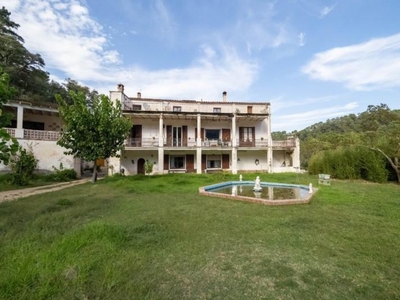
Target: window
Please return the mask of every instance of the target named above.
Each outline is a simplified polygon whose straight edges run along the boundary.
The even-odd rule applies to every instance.
[[[132,105],[132,110],[136,111],[140,111],[141,109],[141,105]]]
[[[254,107],[250,106],[247,106],[247,113],[251,114],[252,112],[252,108]]]
[[[207,158],[207,169],[220,168],[221,168],[221,156],[219,155],[208,155]]]
[[[173,145],[174,147],[179,146],[179,147],[182,146],[182,127],[172,127],[173,139]]]
[[[243,140],[248,141],[253,141],[253,127],[243,127]]]
[[[170,159],[170,169],[184,169],[185,167],[185,157],[183,156],[171,156]]]
[[[181,110],[181,106],[173,106],[173,111],[176,112],[180,112]]]
[[[218,140],[220,137],[220,130],[210,129],[206,129],[205,132],[205,138],[209,140]]]
[[[221,108],[219,107],[214,107],[213,110],[214,113],[221,113]]]

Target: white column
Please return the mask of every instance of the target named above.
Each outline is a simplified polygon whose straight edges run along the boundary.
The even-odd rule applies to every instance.
[[[202,144],[201,135],[201,114],[197,114],[197,139],[196,144],[197,142],[196,155],[196,164],[197,174],[201,174],[202,172],[202,148],[201,142]]]
[[[298,137],[296,137],[295,140],[295,148],[293,152],[293,156],[292,158],[293,162],[293,166],[298,172],[300,169],[300,141]]]
[[[163,174],[164,170],[164,150],[163,146],[164,142],[163,133],[163,114],[160,114],[159,123],[159,132],[158,151],[158,172],[159,174]]]
[[[24,138],[23,120],[24,110],[25,109],[21,106],[18,106],[17,111],[17,127],[15,131],[15,137],[18,138]]]
[[[237,174],[237,152],[236,133],[236,114],[234,114],[232,118],[232,151],[231,170],[232,174]]]
[[[273,145],[271,129],[271,108],[269,104],[267,109],[268,111],[268,124],[267,129],[268,147],[267,159],[268,163],[268,171],[269,173],[273,173],[273,166],[272,168],[273,162]]]

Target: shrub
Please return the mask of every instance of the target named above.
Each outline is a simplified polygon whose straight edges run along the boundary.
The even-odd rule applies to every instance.
[[[18,151],[11,159],[12,183],[13,184],[21,186],[23,185],[27,185],[32,177],[37,166],[38,161],[35,157],[31,149],[27,150],[21,147],[20,147]]]
[[[333,178],[342,179],[363,179],[376,182],[386,182],[388,174],[385,166],[385,160],[377,153],[367,148],[361,147],[348,147],[344,148],[340,148],[333,150],[328,150],[320,152],[311,157],[308,170],[310,174],[330,174]]]
[[[147,160],[146,161],[144,165],[146,175],[147,174],[149,174],[153,172],[153,163]]]
[[[77,179],[77,174],[75,170],[71,169],[66,169],[64,168],[62,163],[61,162],[59,168],[56,168],[54,165],[53,168],[54,172],[55,170],[55,174],[52,175],[54,181],[68,181]]]

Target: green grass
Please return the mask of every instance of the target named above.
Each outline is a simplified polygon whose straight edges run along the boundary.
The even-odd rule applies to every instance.
[[[21,189],[33,187],[37,187],[44,186],[60,182],[70,181],[75,180],[70,178],[64,177],[66,178],[61,178],[57,177],[57,175],[52,173],[50,174],[35,174],[29,182],[28,184],[24,185],[20,185],[12,184],[12,176],[11,172],[6,174],[0,174],[0,192],[5,191]]]
[[[198,187],[239,177],[225,174],[204,175],[172,174],[163,176],[140,176],[104,179],[95,184],[86,184],[51,193],[0,204],[0,299],[7,299],[400,299],[400,187],[392,184],[374,184],[357,181],[333,181],[332,186],[322,186],[309,205],[272,207],[256,204],[199,196]],[[245,174],[243,180],[254,180],[256,175],[260,175],[262,181],[268,181],[307,184],[311,182],[317,187],[317,178],[305,175],[286,174]]]

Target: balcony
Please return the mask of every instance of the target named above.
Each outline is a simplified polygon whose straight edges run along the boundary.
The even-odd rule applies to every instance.
[[[294,139],[290,139],[286,140],[278,141],[273,141],[272,146],[275,149],[285,149],[292,148],[296,147],[296,143]]]
[[[32,130],[24,129],[24,139],[35,140],[55,141],[57,141],[60,139],[61,135],[61,133],[57,131],[48,131]]]
[[[142,147],[149,148],[158,148],[159,144],[158,139],[148,138],[128,138],[125,143],[125,146],[128,147],[138,148]],[[187,147],[195,147],[196,145],[195,141],[179,139],[174,139],[170,138],[172,139],[165,139],[164,142],[164,147],[174,147],[178,148]]]
[[[237,145],[240,147],[246,147],[263,148],[268,147],[268,140],[266,139],[260,139],[250,140],[238,139],[237,141]]]
[[[221,147],[225,148],[228,147],[232,147],[232,145],[231,140],[225,139],[227,140],[215,139],[209,139],[211,140],[206,140],[202,141],[202,147],[205,148],[210,148]]]
[[[57,131],[48,131],[38,130],[22,129],[23,131],[23,137],[21,136],[17,137],[15,133],[19,130],[15,128],[4,128],[7,132],[9,134],[13,137],[21,138],[29,140],[35,140],[52,141],[56,141],[60,140],[61,132]]]

